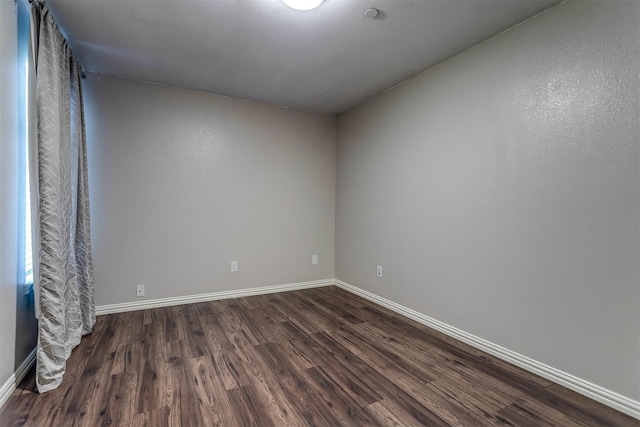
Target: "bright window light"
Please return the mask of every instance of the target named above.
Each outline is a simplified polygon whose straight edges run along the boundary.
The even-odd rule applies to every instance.
[[[310,10],[315,8],[319,6],[324,0],[282,0],[286,5],[294,9],[301,10]]]
[[[19,235],[18,247],[19,251],[18,262],[19,280],[22,285],[33,284],[32,238],[31,231],[31,218],[29,170],[29,151],[28,147],[29,131],[29,87],[28,83],[29,77],[29,56],[28,52],[30,29],[30,6],[26,0],[20,0],[18,4],[18,56],[22,64],[18,74],[18,86],[19,90],[18,107],[18,126],[19,145],[18,152],[19,162],[18,166],[19,176],[18,188],[19,196],[18,204],[19,214],[19,221],[18,225]]]

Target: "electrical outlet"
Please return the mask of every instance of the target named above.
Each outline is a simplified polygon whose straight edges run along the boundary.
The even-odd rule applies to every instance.
[[[145,289],[144,285],[137,285],[136,288],[136,295],[137,297],[141,297],[145,295]]]
[[[232,273],[237,272],[238,272],[238,262],[236,261],[232,261],[231,264],[230,269]]]
[[[312,261],[311,261],[313,265],[319,264],[318,263],[318,255],[312,255]]]
[[[382,278],[382,266],[377,266],[377,273],[376,273],[378,278]]]

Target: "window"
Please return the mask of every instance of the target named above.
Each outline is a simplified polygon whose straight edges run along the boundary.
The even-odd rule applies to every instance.
[[[24,221],[25,225],[24,230],[24,236],[25,242],[23,251],[24,253],[23,272],[24,284],[33,284],[33,267],[32,244],[31,212],[31,199],[28,159],[28,145],[25,151],[26,151],[25,173],[23,174],[25,181],[25,198]]]
[[[19,259],[18,274],[19,283],[26,284],[33,284],[33,270],[31,214],[29,168],[29,149],[28,145],[29,131],[29,54],[30,32],[30,6],[26,0],[19,0],[17,4],[18,8],[18,57],[20,66],[18,72],[18,108],[19,166],[18,170],[19,176]]]

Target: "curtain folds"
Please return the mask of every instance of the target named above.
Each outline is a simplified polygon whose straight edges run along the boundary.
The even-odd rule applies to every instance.
[[[39,309],[39,321],[36,382],[40,393],[57,388],[60,384],[66,368],[66,361],[83,335],[90,333],[95,322],[94,283],[90,241],[90,224],[85,127],[81,83],[82,70],[54,21],[46,5],[34,1],[32,8],[33,57],[36,69],[36,83],[35,110],[37,130],[33,139],[31,169],[37,199],[33,209],[37,210],[36,233],[39,237],[37,242],[39,260],[35,277],[36,305]]]

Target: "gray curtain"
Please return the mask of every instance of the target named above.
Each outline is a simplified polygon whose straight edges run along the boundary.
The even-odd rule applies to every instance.
[[[36,2],[32,3],[33,56],[36,68],[36,89],[35,110],[37,127],[34,143],[31,170],[36,184],[38,221],[39,259],[37,264],[36,303],[40,310],[39,321],[36,382],[39,391],[44,392],[57,388],[62,381],[68,357],[83,335],[90,333],[95,322],[93,271],[90,243],[88,186],[85,129],[81,84],[81,68],[45,5]]]

